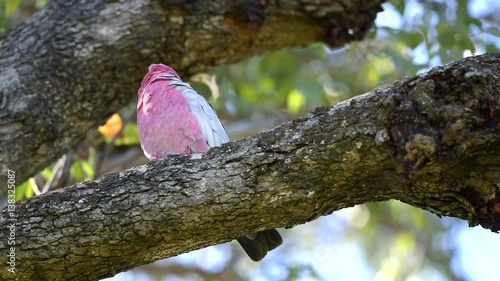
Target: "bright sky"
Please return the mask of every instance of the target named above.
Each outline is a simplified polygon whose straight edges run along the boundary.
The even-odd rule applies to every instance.
[[[459,245],[459,251],[458,255],[452,264],[453,268],[461,268],[465,273],[468,280],[487,281],[496,281],[500,280],[500,260],[498,256],[500,252],[500,234],[494,233],[479,226],[480,227],[469,228],[465,223],[458,231],[455,242]]]

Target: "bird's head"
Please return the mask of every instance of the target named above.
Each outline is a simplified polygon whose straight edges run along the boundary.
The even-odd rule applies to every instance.
[[[177,79],[181,80],[177,72],[172,68],[166,65],[162,64],[153,64],[151,65],[150,65],[148,73],[145,75],[142,81],[140,90],[145,87],[152,82],[156,80],[168,80]],[[142,91],[139,91],[139,95],[140,93]]]
[[[145,93],[145,89],[152,83],[156,81],[161,80],[167,82],[166,85],[170,84],[169,81],[177,81],[181,80],[177,72],[172,68],[166,65],[162,64],[153,64],[149,66],[149,70],[144,77],[141,83],[141,85],[138,91],[138,109],[142,106],[143,102],[147,102],[154,91],[148,90],[149,95]],[[144,96],[146,95],[150,97],[149,98]]]
[[[179,75],[178,74],[174,69],[169,66],[162,64],[153,64],[149,66],[149,70],[145,77],[145,79],[148,75],[153,77],[153,79],[158,78],[163,78],[174,77],[178,79],[180,79]]]
[[[164,80],[168,81],[175,80],[181,80],[177,72],[172,68],[166,65],[162,64],[151,64],[148,73],[144,77],[141,83],[141,87],[139,89],[138,94],[140,98],[143,93],[145,88],[153,82],[157,80]]]

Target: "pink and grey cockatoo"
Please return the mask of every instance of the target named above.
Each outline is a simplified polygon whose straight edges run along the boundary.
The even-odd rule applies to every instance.
[[[165,158],[170,154],[188,154],[205,152],[211,148],[230,141],[224,128],[210,104],[188,84],[183,82],[175,70],[168,66],[161,64],[154,64],[149,67],[149,71],[144,77],[138,92],[137,123],[142,149],[149,160]],[[251,259],[258,262],[270,251],[282,244],[282,238],[276,229],[269,229],[241,237],[237,240]]]

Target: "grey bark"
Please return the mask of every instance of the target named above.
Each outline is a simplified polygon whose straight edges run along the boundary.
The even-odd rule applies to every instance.
[[[172,66],[183,75],[205,71],[216,66],[230,64],[257,54],[292,46],[302,46],[321,40],[333,47],[344,45],[350,41],[363,38],[381,7],[382,0],[370,1],[324,1],[302,0],[287,1],[225,0],[216,1],[140,0],[122,1],[100,0],[54,0],[28,20],[0,37],[0,162],[1,166],[0,182],[6,182],[7,168],[16,171],[18,185],[57,159],[113,113],[129,103],[135,96],[142,77],[151,63],[163,62]]]
[[[204,155],[174,156],[92,181],[85,182],[21,202],[16,205],[16,254],[20,280],[96,280],[152,261],[231,240],[248,233],[267,228],[292,227],[340,209],[362,203],[395,199],[441,215],[457,217],[496,232],[500,227],[500,52],[465,59],[357,97],[330,107],[322,107],[302,118],[284,124],[272,130],[212,149]],[[0,241],[4,242],[9,234],[5,214],[0,220]],[[1,279],[12,279],[12,275],[4,270],[0,274]],[[0,243],[2,251],[8,246]]]

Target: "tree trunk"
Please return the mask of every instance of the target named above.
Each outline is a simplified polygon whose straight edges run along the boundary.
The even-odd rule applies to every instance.
[[[0,162],[2,166],[0,182],[7,182],[7,168],[17,173],[17,184],[21,183],[57,159],[113,113],[129,103],[134,97],[149,64],[161,62],[171,65],[183,75],[197,73],[221,65],[227,65],[258,54],[292,46],[302,46],[321,40],[335,47],[363,38],[381,8],[382,0],[333,1],[299,0],[290,1],[228,0],[213,1],[141,0],[122,1],[100,0],[54,0],[25,23],[0,36]]]
[[[118,173],[108,175],[97,181],[86,182],[17,203],[14,213],[17,217],[15,227],[17,274],[21,280],[96,280],[149,262],[212,245],[226,242],[257,230],[278,227],[292,227],[340,209],[362,203],[395,199],[435,213],[468,220],[470,225],[480,225],[493,231],[500,230],[500,63],[500,53],[490,53],[433,69],[427,73],[357,97],[330,107],[322,107],[302,118],[282,125],[272,130],[217,147],[202,155],[185,156],[177,155]],[[0,241],[4,242],[11,233],[6,227],[2,227]],[[2,270],[1,279],[13,279],[15,275]],[[8,216],[2,215],[0,225],[9,226]]]

